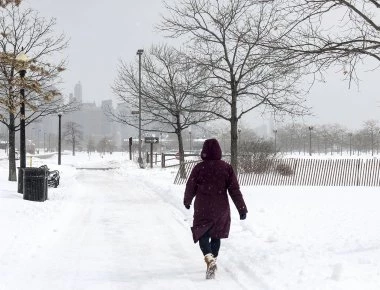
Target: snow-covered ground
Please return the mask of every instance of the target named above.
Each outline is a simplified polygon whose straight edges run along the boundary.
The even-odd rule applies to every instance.
[[[26,201],[17,192],[17,183],[7,181],[7,159],[0,158],[0,290],[91,289],[234,289],[307,290],[311,289],[380,290],[380,188],[333,187],[241,187],[249,212],[246,221],[239,221],[237,211],[232,204],[232,222],[230,238],[222,241],[217,280],[204,280],[205,265],[198,244],[193,244],[190,229],[192,212],[185,209],[182,204],[184,186],[173,185],[176,169],[147,168],[142,170],[125,155],[115,153],[103,156],[79,154],[75,158],[69,155],[62,156],[62,165],[58,167],[56,155],[45,159],[32,158],[33,166],[47,164],[50,169],[60,169],[62,182],[58,188],[49,188],[49,200],[43,203]],[[92,170],[75,168],[103,168],[111,170]]]

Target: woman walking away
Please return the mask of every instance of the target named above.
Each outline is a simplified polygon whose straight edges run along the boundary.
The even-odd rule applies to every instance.
[[[219,252],[220,244],[220,239],[228,238],[231,220],[230,215],[230,211],[227,190],[238,211],[242,220],[246,219],[247,210],[236,176],[231,165],[221,160],[222,152],[217,139],[209,139],[204,142],[201,157],[203,161],[194,167],[187,182],[184,197],[184,205],[188,210],[195,196],[193,227],[191,227],[194,243],[199,241],[199,245],[207,265],[206,279],[214,279],[217,268],[216,261]]]

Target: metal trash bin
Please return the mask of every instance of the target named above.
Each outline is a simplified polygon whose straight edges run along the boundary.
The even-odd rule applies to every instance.
[[[48,188],[47,184],[48,172],[46,168],[40,168],[28,167],[23,169],[24,173],[23,180],[23,200],[38,201],[42,202],[48,199]]]

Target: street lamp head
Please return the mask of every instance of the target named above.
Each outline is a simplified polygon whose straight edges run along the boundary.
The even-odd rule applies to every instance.
[[[313,130],[313,126],[310,126],[308,127],[310,131]]]
[[[60,117],[64,114],[61,112],[62,111],[58,112],[58,116]]]
[[[29,65],[29,60],[28,56],[24,53],[21,53],[17,55],[16,60],[16,67],[21,77],[24,77],[26,73],[26,71]]]
[[[137,55],[142,55],[144,51],[143,49],[138,49],[137,51]]]

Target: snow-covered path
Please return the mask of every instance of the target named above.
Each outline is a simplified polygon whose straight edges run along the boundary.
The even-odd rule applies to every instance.
[[[203,289],[302,290],[380,290],[380,217],[378,188],[336,187],[332,188],[304,187],[242,187],[249,211],[247,220],[241,222],[235,209],[231,204],[232,222],[230,238],[222,241],[221,253],[218,259],[219,268],[216,281],[204,280],[205,263],[197,244],[193,244],[189,227],[192,219],[192,210],[186,210],[182,204],[184,186],[173,185],[175,170],[158,168],[141,170],[124,156],[107,155],[102,158],[84,154],[74,157],[64,156],[65,163],[59,167],[61,174],[61,184],[57,189],[49,188],[49,200],[43,203],[24,201],[16,191],[16,184],[6,181],[6,161],[0,160],[0,290],[91,289],[107,290],[112,289]],[[56,169],[56,159],[33,161],[36,167],[46,162],[50,168]],[[79,170],[75,167],[90,167],[118,168],[111,170]]]
[[[17,250],[8,252],[8,260],[10,264],[1,267],[0,289],[43,289],[205,289],[204,271],[205,266],[199,249],[193,245],[188,225],[183,213],[165,196],[165,192],[157,191],[153,184],[148,182],[143,178],[135,178],[140,172],[129,171],[122,174],[117,171],[102,171],[76,170],[69,185],[63,181],[61,190],[70,190],[70,200],[60,208],[61,214],[52,216],[52,221],[35,222],[33,240],[28,241],[27,248],[20,245]],[[234,277],[226,271],[226,278],[221,281],[213,281],[207,285],[213,289],[244,289]]]

